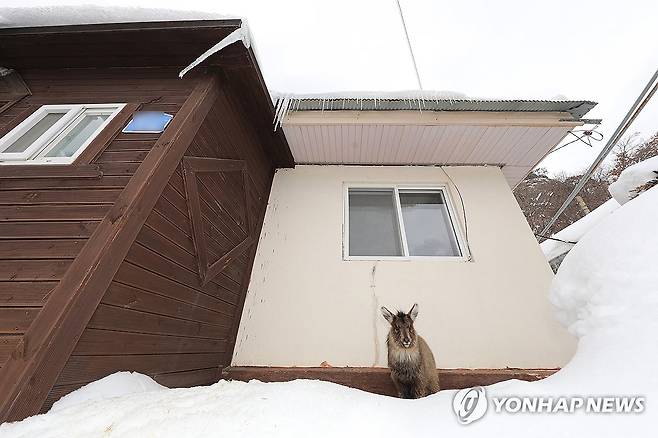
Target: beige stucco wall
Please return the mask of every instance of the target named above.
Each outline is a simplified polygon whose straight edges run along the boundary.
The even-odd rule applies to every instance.
[[[440,368],[554,367],[564,365],[574,352],[575,340],[554,320],[547,296],[552,274],[499,168],[495,167],[450,167],[446,168],[464,198],[468,227],[468,235],[473,261],[344,261],[342,254],[343,200],[345,183],[447,183],[454,203],[461,217],[457,193],[440,167],[298,166],[276,172],[231,365],[274,366],[318,366],[324,361],[334,366],[386,366],[386,334],[389,326],[379,313],[380,306],[408,310],[415,301],[421,309],[415,326],[432,348]]]

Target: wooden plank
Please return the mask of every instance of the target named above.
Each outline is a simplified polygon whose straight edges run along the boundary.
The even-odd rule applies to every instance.
[[[226,350],[226,341],[222,340],[182,337],[124,332],[87,328],[80,338],[75,350],[76,355],[107,355],[160,354],[203,353],[220,353]]]
[[[4,240],[0,245],[0,259],[71,259],[75,258],[86,241],[81,239],[55,239],[33,240],[16,240]]]
[[[97,179],[73,178],[59,178],[59,177],[35,179],[5,179],[0,182],[0,189],[5,190],[16,190],[55,189],[101,188],[110,189],[122,189],[128,182],[131,176],[130,175],[112,176],[105,175]]]
[[[169,235],[164,231],[162,227],[152,227],[147,219],[147,225],[141,230],[137,240],[145,247],[159,254],[169,260],[187,269],[196,274],[198,271],[198,267],[193,246],[192,248],[191,239],[186,236],[177,228],[168,228]],[[240,271],[233,266],[229,266],[224,272],[225,276],[239,284],[240,280]],[[216,254],[210,251],[213,256]]]
[[[207,268],[207,274],[203,281],[204,285],[214,278],[225,269],[234,261],[251,247],[256,242],[250,237],[246,238],[246,239],[220,258]]]
[[[0,281],[21,281],[44,280],[56,280],[62,278],[65,273],[71,264],[73,260],[59,260],[0,260]]]
[[[246,165],[243,160],[213,158],[205,157],[184,157],[183,162],[183,168],[192,170],[194,172],[217,172],[240,171],[244,170]]]
[[[138,109],[139,105],[134,103],[128,103],[94,139],[76,159],[74,164],[89,163],[93,161],[95,157],[99,155],[109,145],[113,138],[117,136],[132,117],[133,113]]]
[[[140,165],[140,163],[131,163],[120,162],[116,163],[99,163],[98,165],[104,176],[115,176],[132,175],[136,172]]]
[[[142,289],[160,295],[173,298],[187,303],[196,305],[225,315],[232,316],[234,311],[233,305],[226,302],[205,294],[195,289],[174,281],[133,264],[127,262],[122,264],[116,275],[115,280],[123,284]]]
[[[137,240],[141,245],[154,252],[181,266],[192,270],[195,274],[197,265],[195,256],[191,254],[168,238],[158,232],[146,224],[138,235]]]
[[[100,303],[86,328],[92,328],[130,332],[180,336],[200,338],[225,339],[228,331],[228,327],[180,319],[172,317],[154,314],[132,309],[127,309]]]
[[[210,209],[220,216],[227,216],[232,221],[228,224],[238,230],[237,234],[242,236],[246,235],[245,216],[244,192],[241,174],[237,172],[231,173],[205,173],[199,180],[200,196],[206,207]]]
[[[165,386],[173,388],[181,388],[208,385],[215,383],[220,380],[221,370],[219,366],[213,367],[213,368],[171,373],[154,374],[154,380]]]
[[[45,304],[47,296],[52,289],[57,285],[57,281],[32,281],[28,282],[12,281],[7,282],[0,282],[0,306],[7,307],[11,306],[34,307],[39,307]]]
[[[28,239],[49,238],[89,238],[99,222],[93,221],[85,221],[83,222],[0,222],[0,239],[18,239],[23,238]]]
[[[164,235],[177,245],[185,250],[190,254],[194,254],[194,249],[191,237],[184,231],[179,228],[164,216],[155,207],[146,222],[146,225]]]
[[[32,307],[0,307],[0,334],[20,334],[25,332],[28,328],[41,309]]]
[[[228,379],[247,381],[257,379],[266,382],[281,382],[302,379],[323,380],[383,395],[396,396],[396,392],[390,377],[390,370],[386,368],[333,367],[228,367],[223,370],[222,377]],[[507,380],[514,379],[529,381],[536,381],[554,374],[559,369],[530,369],[507,368],[503,369],[437,369],[441,389],[459,389],[477,386],[485,386]]]
[[[198,262],[199,273],[201,281],[205,281],[209,265],[207,245],[206,239],[204,235],[203,223],[203,219],[200,206],[198,183],[193,167],[183,159],[183,175],[185,187],[188,210],[188,214],[191,224],[193,241]]]
[[[118,140],[116,139],[110,143],[106,150],[109,151],[146,151],[151,150],[155,140],[130,140],[132,139]]]
[[[219,368],[222,353],[190,353],[188,354],[143,355],[113,356],[72,356],[62,371],[58,380],[58,386],[97,380],[118,371],[133,371],[149,375],[175,372],[180,371],[188,371],[207,368]]]
[[[150,271],[155,272],[162,276],[180,284],[191,288],[208,295],[219,299],[228,303],[234,304],[239,285],[236,285],[232,282],[217,276],[216,280],[222,280],[220,284],[212,283],[202,285],[199,277],[197,273],[181,267],[148,249],[140,245],[133,245],[126,256],[126,260],[134,264]]]
[[[15,352],[20,343],[22,343],[24,337],[20,335],[4,335],[0,337],[0,365],[8,360],[12,354],[15,354]]]
[[[0,204],[16,205],[21,204],[63,203],[76,204],[103,203],[110,204],[114,203],[121,191],[114,189],[87,189],[65,190],[54,189],[52,190],[24,190],[0,191]]]
[[[46,204],[44,205],[18,205],[4,206],[0,205],[0,221],[58,221],[79,220],[83,221],[96,220],[101,220],[110,208],[110,204],[93,204],[89,205],[83,204]]]
[[[191,231],[189,227],[187,215],[182,213],[177,209],[162,195],[156,202],[154,209],[162,215],[168,220],[174,224],[180,229],[183,230],[186,234],[191,236]]]
[[[159,295],[133,287],[116,282],[112,282],[101,302],[119,307],[130,309],[140,310],[162,315],[170,316],[191,321],[196,321],[219,325],[223,326],[230,323],[232,317],[222,314],[166,296]]]
[[[199,186],[199,196],[201,213],[204,220],[203,232],[209,237],[213,239],[221,248],[223,240],[228,242],[230,246],[228,249],[247,237],[246,229],[243,225],[241,220],[234,218],[227,208],[221,197],[214,197],[208,193],[202,182]],[[215,190],[220,191],[225,189],[225,186],[216,186]]]
[[[143,161],[149,152],[149,150],[137,150],[135,151],[105,151],[98,156],[96,162],[100,163],[121,162],[129,162],[138,163]]]
[[[143,224],[211,107],[216,100],[219,87],[217,76],[208,75],[199,79],[195,88],[120,195],[108,214],[95,230],[93,234],[58,285],[51,293],[48,301],[27,333],[29,340],[23,360],[9,360],[3,368],[6,378],[0,381],[0,394],[6,394],[0,400],[0,421],[23,418],[38,412],[74,348],[89,347],[94,344],[83,332],[87,324]],[[111,336],[98,346],[130,349],[132,344],[116,344],[123,337],[112,331]],[[130,335],[145,337],[141,343],[147,349],[156,345],[152,335]],[[185,347],[195,345],[193,341],[209,341],[191,338],[180,342]],[[133,348],[139,349],[140,342],[132,343]]]
[[[98,165],[87,165],[81,164],[79,165],[20,165],[2,166],[0,169],[0,180],[7,179],[54,178],[100,178],[102,174]]]

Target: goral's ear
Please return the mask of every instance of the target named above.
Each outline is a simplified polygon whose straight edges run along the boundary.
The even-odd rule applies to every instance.
[[[414,322],[418,314],[418,305],[416,302],[411,309],[408,314],[412,320]]]
[[[387,321],[391,324],[393,324],[394,315],[389,311],[386,307],[382,306],[381,309],[382,314]]]

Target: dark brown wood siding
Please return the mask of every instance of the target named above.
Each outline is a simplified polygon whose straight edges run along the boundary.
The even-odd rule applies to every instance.
[[[56,285],[97,225],[103,218],[159,136],[155,134],[122,134],[117,130],[108,137],[110,141],[89,165],[51,166],[0,166],[0,368],[11,354],[19,354],[23,335],[48,298],[48,293]],[[43,104],[93,103],[133,103],[145,109],[160,110],[175,114],[195,86],[193,81],[180,81],[174,69],[71,69],[67,70],[31,70],[19,72],[33,94],[25,97],[0,114],[0,137],[9,131]]]
[[[167,386],[178,387],[208,384],[219,380],[222,367],[229,366],[255,251],[255,244],[231,261],[227,267],[205,284],[200,279],[198,261],[181,163],[170,179],[119,269],[50,394],[43,408],[47,410],[54,400],[84,384],[116,371],[132,370],[148,374]],[[273,168],[246,113],[242,110],[238,95],[232,97],[230,89],[224,89],[202,125],[185,156],[240,160],[247,165],[246,203],[245,186],[239,173],[225,172],[208,172],[199,177],[199,195],[202,213],[205,223],[204,234],[211,258],[215,260],[237,245],[247,233],[258,238],[273,175]],[[251,230],[246,229],[246,221],[252,224]]]

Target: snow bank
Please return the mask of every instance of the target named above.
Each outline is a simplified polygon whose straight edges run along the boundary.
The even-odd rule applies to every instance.
[[[609,187],[609,192],[619,204],[624,204],[637,195],[637,189],[646,184],[658,178],[658,155],[631,166],[622,171],[616,182],[612,183]]]
[[[602,395],[643,395],[647,400],[645,412],[638,414],[511,414],[495,413],[491,404],[485,417],[467,426],[458,424],[452,409],[453,391],[443,391],[420,400],[403,400],[375,395],[325,382],[299,380],[287,383],[235,382],[221,381],[213,386],[184,389],[166,389],[93,400],[69,405],[16,423],[0,425],[0,434],[3,438],[22,437],[196,437],[219,436],[224,437],[373,437],[392,436],[427,437],[580,437],[653,437],[658,427],[658,344],[655,338],[658,331],[658,273],[653,255],[658,244],[658,189],[649,191],[602,218],[573,248],[554,280],[549,297],[557,309],[559,319],[579,338],[578,350],[571,362],[555,375],[538,382],[507,381],[486,388],[488,397],[539,395],[543,397]]]
[[[159,384],[149,377],[139,373],[133,372],[118,372],[88,384],[68,394],[53,404],[50,412],[55,412],[78,404],[90,402],[95,402],[110,398],[153,391],[157,391],[167,389],[166,387]]]
[[[594,210],[582,218],[568,226],[551,236],[556,239],[559,239],[565,242],[548,239],[541,243],[540,246],[547,260],[551,260],[570,250],[574,245],[568,242],[578,242],[584,234],[588,232],[602,220],[619,207],[619,203],[614,199],[610,199]]]
[[[582,337],[598,329],[608,331],[625,327],[643,328],[642,332],[649,333],[653,347],[649,350],[656,352],[658,346],[655,336],[658,331],[658,272],[653,254],[658,243],[656,224],[658,220],[658,190],[651,190],[620,208],[613,214],[600,221],[599,225],[583,236],[562,265],[553,282],[550,299],[556,307],[559,320],[575,334]],[[642,340],[644,333],[636,333],[628,342],[634,346]],[[658,355],[651,357],[658,365]],[[616,343],[613,347],[622,347]]]

